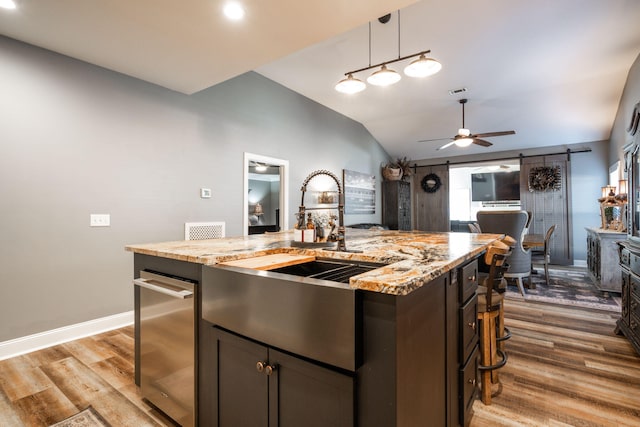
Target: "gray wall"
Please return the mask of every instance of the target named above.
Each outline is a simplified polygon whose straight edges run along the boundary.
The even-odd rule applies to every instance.
[[[612,130],[611,139],[611,143],[609,151],[609,163],[612,164],[619,160],[624,164],[623,157],[623,147],[629,143],[633,142],[633,138],[626,132],[630,120],[634,105],[640,101],[640,55],[636,59],[629,72]]]
[[[228,236],[241,235],[243,168],[243,151],[290,161],[290,214],[292,219],[299,202],[299,185],[312,170],[328,169],[340,176],[343,168],[379,175],[380,165],[389,157],[363,126],[283,87],[255,73],[246,74],[196,94],[187,96],[0,36],[0,180],[2,252],[0,258],[0,342],[133,309],[132,254],[123,250],[126,244],[183,239],[183,223],[189,221],[226,221]],[[378,178],[376,215],[346,216],[346,223],[380,222],[380,183]],[[89,228],[89,216],[93,213],[110,213],[111,228]],[[212,188],[211,199],[199,198],[200,187]]]

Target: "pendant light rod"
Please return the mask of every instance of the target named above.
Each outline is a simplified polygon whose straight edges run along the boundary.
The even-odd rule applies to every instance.
[[[350,74],[354,74],[359,72],[368,70],[386,65],[405,60],[410,58],[417,57],[421,55],[430,53],[432,50],[421,51],[421,52],[409,55],[388,61],[373,65],[370,65],[366,67],[352,71],[344,73],[345,76],[348,76]]]

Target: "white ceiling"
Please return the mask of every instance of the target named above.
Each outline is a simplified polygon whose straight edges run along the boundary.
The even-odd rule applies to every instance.
[[[224,0],[193,0],[186,2],[159,0],[56,0],[15,0],[19,7],[12,11],[0,10],[0,34],[33,44],[187,94],[194,93],[251,69],[363,124],[393,157],[420,159],[579,143],[608,139],[629,69],[640,52],[640,1],[634,0],[421,0],[325,0],[317,3],[294,0],[242,0],[248,13],[245,22],[227,22],[220,13]],[[357,95],[343,95],[332,89],[345,72],[427,49],[444,65],[440,73],[425,79],[405,78],[388,88],[371,87]],[[493,147],[450,148],[436,151],[445,141],[418,143],[420,139],[452,137],[461,125],[461,110],[457,100],[463,96],[470,100],[466,107],[466,126],[473,134],[514,129],[517,135],[489,138]],[[381,25],[376,18],[394,10],[391,21]],[[467,87],[469,92],[452,97],[447,91]],[[371,59],[369,55],[368,22],[371,22]],[[400,49],[398,53],[398,7],[400,11]],[[404,62],[391,66],[401,72]],[[366,78],[366,72],[355,77]]]

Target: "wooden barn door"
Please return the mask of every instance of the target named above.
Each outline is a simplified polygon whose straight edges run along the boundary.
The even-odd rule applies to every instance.
[[[522,158],[520,183],[521,203],[522,209],[532,213],[533,219],[530,225],[529,233],[538,234],[544,234],[551,225],[556,224],[556,228],[551,239],[550,263],[560,265],[573,265],[573,255],[571,247],[570,198],[569,154],[539,156]],[[549,167],[554,168],[559,167],[559,180],[560,186],[557,190],[550,189],[543,191],[530,188],[530,179],[535,179],[538,173],[550,170]]]
[[[449,214],[449,174],[447,165],[436,165],[427,167],[423,166],[418,167],[416,173],[414,173],[412,183],[414,229],[422,231],[450,231]],[[435,174],[440,182],[440,186],[436,191],[428,192],[423,189],[422,183],[423,179],[431,174]]]

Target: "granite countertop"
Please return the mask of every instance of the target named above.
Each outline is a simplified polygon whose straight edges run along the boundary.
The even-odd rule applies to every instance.
[[[225,262],[278,253],[302,254],[331,259],[372,262],[385,264],[383,267],[352,277],[349,284],[351,288],[397,295],[405,295],[470,259],[482,253],[489,244],[503,236],[496,234],[406,232],[401,231],[346,229],[346,243],[347,249],[355,252],[339,252],[325,249],[321,247],[293,247],[293,230],[274,233],[219,239],[164,242],[160,243],[126,245],[126,250],[137,253],[209,265]]]

